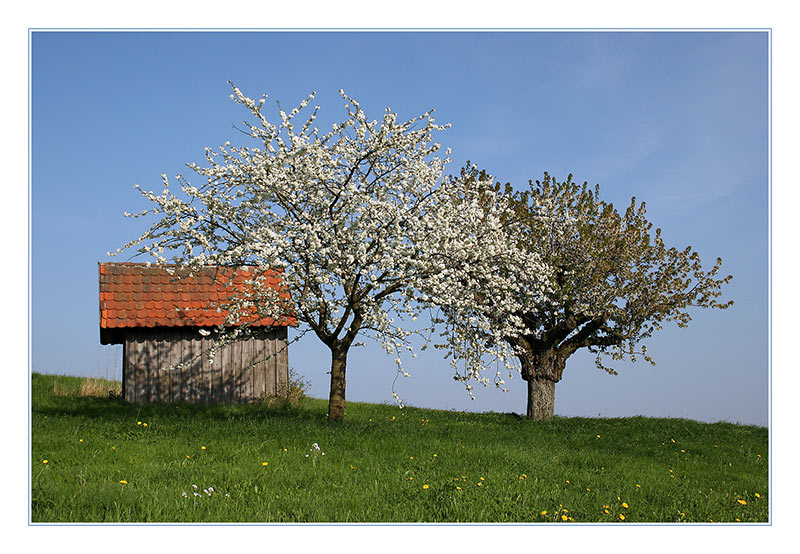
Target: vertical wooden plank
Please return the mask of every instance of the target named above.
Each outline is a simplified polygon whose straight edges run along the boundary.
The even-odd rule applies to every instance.
[[[272,330],[270,329],[263,334],[263,341],[265,346],[266,356],[264,367],[267,383],[266,391],[269,396],[276,396],[276,376],[275,371],[276,355],[275,344]]]
[[[140,337],[137,331],[130,332],[131,348],[131,358],[132,370],[131,374],[133,383],[133,394],[132,401],[136,403],[141,403],[141,398],[142,382]]]
[[[240,403],[248,401],[247,386],[248,381],[247,354],[247,342],[243,340],[237,341],[239,354],[238,361],[238,373],[239,377],[237,391],[237,397],[236,401]]]
[[[152,370],[152,352],[154,345],[151,337],[147,335],[145,331],[140,331],[142,355],[142,380],[143,384],[142,397],[142,403],[148,403],[152,402],[153,381],[156,376]]]
[[[180,393],[182,402],[191,402],[189,395],[189,386],[191,375],[188,365],[190,344],[184,328],[176,328],[176,344],[180,346],[177,350],[179,358],[178,363],[180,367]]]
[[[171,398],[172,402],[182,402],[182,394],[181,371],[178,366],[180,359],[181,347],[179,334],[173,330],[165,331],[165,337],[168,341],[168,349],[167,362],[168,370],[171,375]]]
[[[127,401],[128,397],[127,374],[127,339],[123,337],[122,346],[122,377],[121,375],[122,383],[122,398]]]
[[[286,397],[288,393],[288,370],[289,366],[288,351],[288,328],[285,326],[274,328],[275,344],[277,349],[277,353],[275,365],[275,370],[277,379],[276,396]]]
[[[156,365],[156,374],[155,393],[154,395],[158,402],[170,402],[169,387],[169,376],[165,369],[164,354],[165,346],[162,338],[157,332],[152,334],[152,338],[156,351],[153,360]]]
[[[241,340],[236,340],[229,345],[231,354],[230,355],[231,363],[229,367],[231,373],[230,390],[230,403],[238,403],[241,398],[240,390],[242,379],[242,355]]]
[[[156,403],[161,402],[161,393],[162,387],[161,382],[162,378],[160,366],[160,345],[157,333],[147,332],[149,351],[148,361],[149,365],[150,395],[150,402]]]
[[[158,358],[157,359],[158,363],[159,401],[167,403],[172,402],[172,374],[169,365],[169,341],[160,330],[157,335]]]
[[[136,402],[136,389],[138,385],[136,377],[136,344],[133,336],[133,332],[130,331],[126,333],[127,366],[128,380],[128,390],[126,398],[127,401],[134,403]]]
[[[252,362],[254,363],[252,377],[253,375],[253,396],[255,401],[260,401],[266,396],[266,377],[265,373],[266,363],[266,354],[265,342],[263,334],[259,332],[252,338]]]
[[[248,349],[249,342],[245,340],[239,341],[241,355],[240,368],[241,379],[239,389],[239,397],[238,401],[241,403],[249,401],[249,386],[250,382],[249,369],[249,347]]]
[[[202,345],[201,336],[195,328],[190,328],[189,332],[191,339],[191,356],[192,394],[193,402],[198,403],[205,402],[206,395],[204,394],[205,384],[202,365]]]
[[[124,339],[123,356],[124,354],[123,365],[123,370],[125,374],[125,400],[132,403],[135,402],[135,391],[136,387],[135,372],[135,365],[133,362],[135,343],[132,341],[130,333],[126,333]]]
[[[147,378],[145,357],[146,351],[144,342],[145,338],[141,332],[138,330],[133,333],[133,337],[135,346],[135,375],[136,385],[135,402],[140,403],[147,403],[146,378]]]
[[[181,351],[182,379],[183,386],[182,395],[185,402],[191,403],[195,401],[193,393],[194,389],[194,378],[192,365],[193,351],[193,342],[190,336],[190,329],[184,328],[179,328],[180,342],[182,346]]]
[[[255,369],[254,362],[256,361],[255,348],[255,342],[251,336],[242,341],[243,378],[244,377],[242,392],[242,401],[246,402],[250,402],[254,401],[256,395],[254,386],[255,376]]]
[[[207,359],[208,345],[209,341],[207,337],[200,335],[198,329],[199,341],[199,346],[200,352],[196,363],[199,370],[199,391],[200,401],[204,403],[210,402],[210,366]]]
[[[233,344],[229,343],[223,346],[221,350],[222,358],[222,394],[223,402],[227,404],[233,401],[233,393],[235,373],[233,369]]]
[[[181,328],[182,358],[182,363],[184,371],[184,400],[190,403],[196,402],[195,395],[195,377],[193,369],[194,345],[193,340],[190,334],[191,329],[185,328]]]
[[[186,354],[187,346],[185,334],[183,329],[177,328],[175,331],[175,343],[176,347],[174,351],[177,357],[176,362],[179,379],[180,402],[189,402],[188,394],[188,385],[189,373],[186,364]]]
[[[217,349],[214,354],[214,357],[211,363],[211,392],[212,402],[219,403],[224,403],[222,371],[223,366],[222,362],[223,354],[221,350]],[[216,341],[212,342],[216,345]]]

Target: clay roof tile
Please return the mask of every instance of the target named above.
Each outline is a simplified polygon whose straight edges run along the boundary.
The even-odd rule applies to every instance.
[[[238,291],[248,286],[247,281],[256,275],[256,270],[208,267],[193,275],[181,274],[177,266],[151,265],[132,263],[99,263],[101,328],[169,326],[213,326],[224,324],[227,311],[217,312],[217,308]],[[250,324],[254,326],[296,325],[295,317],[288,316],[279,321],[264,318]],[[280,285],[280,270],[268,270],[265,275],[267,284],[275,289]],[[175,273],[170,275],[169,269]]]

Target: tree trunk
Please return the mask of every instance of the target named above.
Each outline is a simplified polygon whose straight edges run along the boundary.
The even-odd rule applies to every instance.
[[[337,347],[339,348],[331,348],[332,357],[328,417],[328,422],[340,421],[344,418],[345,410],[346,368],[347,354],[348,348]]]
[[[510,342],[515,348],[521,364],[521,376],[528,383],[527,394],[527,417],[534,420],[550,420],[554,414],[554,404],[555,384],[561,379],[566,363],[566,355],[553,348],[549,348],[538,345],[529,337],[519,337]]]
[[[534,420],[547,420],[552,419],[554,412],[554,402],[555,382],[545,377],[537,378],[527,379],[528,390],[527,399],[527,418]]]

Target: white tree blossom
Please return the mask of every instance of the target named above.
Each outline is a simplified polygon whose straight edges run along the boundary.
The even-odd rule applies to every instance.
[[[196,186],[179,174],[175,179],[182,192],[174,192],[165,174],[161,193],[141,191],[155,206],[131,217],[156,216],[161,218],[137,239],[125,244],[153,257],[155,263],[175,262],[185,267],[250,265],[283,271],[280,291],[255,279],[245,294],[236,294],[224,308],[230,312],[228,325],[238,325],[254,314],[277,319],[291,315],[332,350],[329,420],[340,420],[344,414],[346,356],[358,335],[373,336],[395,360],[401,374],[402,352],[409,352],[412,333],[430,336],[432,329],[418,329],[413,325],[423,310],[440,307],[452,318],[469,318],[470,324],[440,328],[454,368],[463,362],[464,378],[481,378],[488,361],[498,357],[505,363],[512,358],[505,341],[485,342],[472,332],[498,326],[493,310],[506,314],[519,313],[518,299],[537,295],[547,273],[534,252],[519,247],[503,225],[504,199],[491,191],[491,178],[481,181],[444,175],[449,149],[441,159],[433,134],[450,126],[437,124],[430,111],[404,122],[387,107],[380,120],[369,120],[357,101],[340,90],[348,117],[323,134],[315,124],[319,106],[303,119],[298,118],[315,98],[313,93],[288,113],[279,106],[275,124],[265,114],[266,95],[255,101],[233,86],[232,99],[246,108],[254,119],[243,128],[254,144],[237,147],[228,142],[216,149],[206,148],[204,165],[187,164],[203,181]],[[518,318],[505,318],[500,336],[511,336],[520,325]],[[497,269],[513,265],[524,276]],[[474,292],[478,290],[491,291],[491,298]]]

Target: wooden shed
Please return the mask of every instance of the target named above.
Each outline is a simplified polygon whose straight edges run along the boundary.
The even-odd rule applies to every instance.
[[[246,338],[225,344],[213,330],[224,323],[228,312],[219,308],[255,275],[255,268],[232,268],[209,267],[193,274],[181,274],[177,266],[130,263],[99,263],[100,314],[100,344],[119,344],[123,345],[122,386],[124,400],[139,403],[163,402],[220,403],[236,403],[258,401],[267,397],[286,396],[288,389],[288,355],[287,326],[296,324],[293,316],[280,319],[255,319],[247,326],[251,334]],[[271,271],[264,275],[268,287],[279,288],[281,272]],[[214,345],[218,348],[213,357],[208,355]]]

